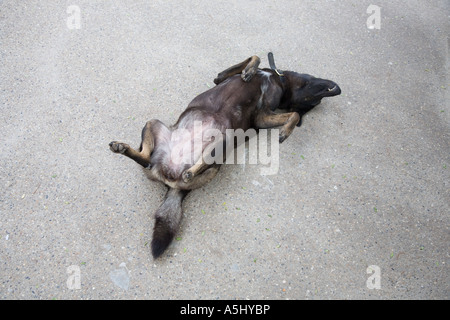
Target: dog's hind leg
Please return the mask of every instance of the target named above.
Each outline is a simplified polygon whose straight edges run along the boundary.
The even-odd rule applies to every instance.
[[[204,171],[213,165],[222,164],[224,159],[226,147],[224,137],[220,136],[217,140],[215,140],[211,143],[203,150],[202,154],[196,163],[188,169],[182,173],[182,179],[185,184],[189,185],[190,183],[194,183],[194,179],[200,174]]]
[[[237,74],[241,74],[241,78],[246,82],[249,82],[256,72],[260,63],[260,58],[257,56],[252,56],[244,61],[229,68],[219,73],[216,79],[213,80],[216,85],[219,84],[228,78],[232,76]]]
[[[282,143],[292,132],[297,124],[300,120],[300,116],[297,112],[293,112],[278,114],[272,113],[268,113],[259,115],[256,119],[256,125],[258,129],[280,128],[279,137],[279,142]]]
[[[189,179],[188,182],[182,181],[177,182],[177,187],[184,190],[191,190],[199,188],[211,181],[216,175],[219,171],[220,165],[216,164],[212,166],[211,166],[202,172]]]
[[[142,131],[142,139],[140,147],[138,151],[132,148],[127,144],[122,142],[112,141],[109,145],[112,152],[122,154],[132,159],[141,165],[146,168],[150,166],[150,156],[154,148],[155,144],[155,137],[159,134],[164,134],[161,130],[169,130],[161,121],[154,119],[147,122]]]

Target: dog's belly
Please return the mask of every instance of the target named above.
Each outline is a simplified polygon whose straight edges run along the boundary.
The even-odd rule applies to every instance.
[[[157,141],[151,157],[151,162],[158,166],[163,178],[169,181],[175,181],[181,178],[182,172],[195,164],[201,158],[202,154],[206,147],[225,132],[226,126],[216,120],[214,116],[197,110],[190,113],[179,121],[176,126]]]
[[[254,118],[254,113],[258,108],[258,104],[262,104],[262,99],[270,86],[270,73],[261,72],[249,83],[243,82],[239,75],[232,77],[215,87],[196,97],[182,114],[172,129],[169,142],[155,146],[155,152],[161,160],[161,171],[165,178],[171,181],[179,180],[184,170],[197,163],[206,147],[218,138],[224,138],[227,129],[240,129],[247,130],[253,126]]]

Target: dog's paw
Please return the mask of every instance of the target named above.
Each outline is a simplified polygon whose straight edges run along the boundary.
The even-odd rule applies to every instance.
[[[282,128],[279,133],[279,142],[280,144],[284,142],[287,138],[289,135],[284,128]]]
[[[124,143],[121,143],[116,141],[112,141],[109,145],[110,146],[110,150],[115,153],[119,153],[123,154],[124,153],[129,149],[129,145]]]
[[[185,183],[189,183],[192,179],[193,177],[193,173],[188,170],[185,170],[182,174],[182,178]]]
[[[222,78],[218,76],[218,77],[213,80],[213,81],[216,85],[220,84],[223,80]]]
[[[242,80],[245,82],[249,82],[253,77],[256,74],[257,68],[251,68],[247,70],[244,70],[241,75]]]
[[[222,71],[221,73],[219,73],[215,79],[213,81],[216,85],[220,84],[222,82],[226,79],[226,73],[225,75]]]

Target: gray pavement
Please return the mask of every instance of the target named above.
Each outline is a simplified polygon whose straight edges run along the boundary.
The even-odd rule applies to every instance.
[[[362,1],[204,1],[20,1],[0,0],[0,180],[0,299],[449,299],[450,120],[448,67],[449,4],[446,0]],[[136,146],[140,143],[140,131],[146,121],[155,117],[170,125],[196,95],[210,88],[217,73],[254,54],[261,56],[263,66],[268,66],[267,54],[273,50],[278,68],[312,74],[338,82],[343,95],[325,100],[304,118],[303,124],[280,147],[280,169],[277,175],[261,176],[260,165],[226,165],[208,186],[190,193],[184,203],[184,219],[176,239],[161,259],[153,261],[149,247],[154,213],[164,197],[165,187],[148,180],[137,164],[108,150],[110,140],[122,140]],[[372,4],[381,7],[381,29],[369,29],[367,8]],[[79,21],[75,12],[66,10],[72,4],[79,6]]]

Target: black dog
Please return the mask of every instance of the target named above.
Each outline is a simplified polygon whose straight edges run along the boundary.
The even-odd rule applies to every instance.
[[[142,140],[139,151],[133,149],[127,144],[114,141],[109,144],[112,151],[129,157],[147,169],[151,178],[164,183],[169,187],[165,200],[155,214],[155,223],[152,244],[152,253],[155,259],[161,255],[171,242],[178,228],[182,215],[181,204],[186,194],[191,190],[203,186],[217,174],[220,164],[206,161],[206,157],[219,156],[214,154],[226,141],[226,129],[260,129],[279,128],[279,142],[282,143],[292,132],[296,125],[300,125],[301,116],[320,103],[322,98],[338,95],[342,92],[338,85],[331,81],[289,71],[279,71],[275,66],[272,54],[268,54],[271,69],[259,69],[260,58],[254,56],[220,73],[214,81],[217,86],[197,96],[180,116],[175,126],[168,127],[158,120],[148,121],[142,132]],[[201,153],[195,153],[191,147],[194,143],[195,123],[201,123]],[[220,132],[221,136],[214,139],[205,139],[205,132],[213,129]],[[192,154],[185,155],[179,150],[191,150]],[[284,113],[275,113],[276,108],[289,111]],[[188,134],[177,134],[181,131]]]

